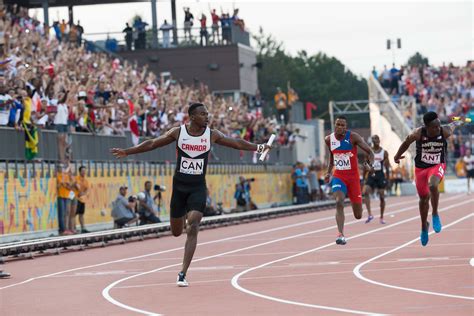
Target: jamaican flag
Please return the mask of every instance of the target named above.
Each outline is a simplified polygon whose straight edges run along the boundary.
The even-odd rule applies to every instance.
[[[38,135],[38,131],[36,126],[32,124],[28,124],[24,122],[22,123],[25,133],[25,156],[27,160],[31,160],[35,158],[37,156],[38,152],[38,146],[39,140]]]

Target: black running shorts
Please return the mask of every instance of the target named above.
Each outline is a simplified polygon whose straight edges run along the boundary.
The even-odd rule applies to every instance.
[[[370,175],[368,176],[365,184],[369,186],[373,189],[375,188],[380,189],[385,189],[387,185],[387,182],[384,175],[383,174],[381,175],[376,173],[375,175],[371,176]]]
[[[76,215],[83,215],[85,212],[85,204],[79,201],[78,202],[76,211]]]
[[[468,170],[467,173],[467,178],[474,178],[474,169],[472,170]]]
[[[172,193],[170,207],[170,217],[175,218],[180,218],[186,215],[187,212],[192,211],[198,211],[204,213],[206,205],[207,191],[206,184],[205,182],[193,183],[184,183],[174,178],[173,183]]]

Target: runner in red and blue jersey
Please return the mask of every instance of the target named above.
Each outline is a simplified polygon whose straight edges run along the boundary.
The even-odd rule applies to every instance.
[[[367,166],[373,174],[373,169],[374,155],[369,145],[363,139],[360,135],[347,129],[347,118],[343,116],[337,116],[335,123],[335,128],[333,133],[325,137],[325,141],[330,153],[330,157],[327,172],[325,176],[326,184],[331,179],[331,186],[333,194],[336,200],[336,220],[339,234],[336,240],[336,244],[343,245],[347,244],[344,235],[344,223],[345,219],[344,212],[344,200],[346,196],[350,199],[354,215],[356,219],[361,219],[363,210],[360,181],[358,166],[357,151],[357,146],[367,153],[368,157]]]

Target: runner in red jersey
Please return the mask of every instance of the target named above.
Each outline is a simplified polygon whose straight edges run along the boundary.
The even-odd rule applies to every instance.
[[[370,147],[359,134],[347,130],[347,118],[343,116],[336,117],[334,133],[325,137],[325,141],[330,153],[330,157],[327,172],[325,176],[326,183],[328,183],[332,175],[331,186],[333,194],[336,200],[336,220],[339,234],[336,243],[340,245],[346,245],[346,240],[343,232],[345,219],[344,212],[344,200],[347,194],[351,202],[354,215],[356,219],[361,219],[363,210],[360,181],[357,156],[357,145],[368,154],[368,167],[373,174],[373,169],[374,155]]]
[[[394,157],[394,161],[398,164],[400,160],[404,158],[403,154],[409,147],[412,143],[416,141],[415,174],[415,179],[417,191],[420,199],[419,204],[419,209],[421,221],[421,230],[420,239],[422,246],[426,246],[429,240],[428,235],[429,223],[427,220],[430,201],[431,199],[433,228],[436,233],[441,232],[442,226],[438,213],[439,193],[438,186],[443,178],[446,169],[447,147],[447,143],[446,139],[452,135],[455,128],[465,123],[461,120],[453,122],[447,125],[442,126],[436,112],[428,112],[423,116],[424,126],[416,129],[409,135],[401,145]]]

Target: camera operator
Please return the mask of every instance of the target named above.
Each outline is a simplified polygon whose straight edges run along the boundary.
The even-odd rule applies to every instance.
[[[151,181],[146,181],[145,184],[144,197],[141,199],[139,199],[139,206],[138,211],[140,218],[140,225],[159,223],[161,222],[160,218],[158,217],[159,213],[155,211],[154,202],[157,197],[161,202],[161,193],[160,186],[155,185],[154,190],[158,191],[154,198],[152,198],[151,193],[152,184]]]
[[[250,193],[251,187],[249,183],[255,181],[255,178],[246,179],[241,175],[239,178],[239,183],[236,184],[236,190],[234,196],[237,205],[235,211],[240,212],[257,209],[256,204],[252,201]]]
[[[136,203],[136,196],[130,196],[127,200],[126,196],[128,188],[127,186],[121,186],[119,189],[119,194],[115,200],[112,205],[113,206],[111,214],[114,220],[114,222],[118,228],[126,227],[138,221],[135,211]]]
[[[221,215],[222,213],[222,209],[221,205],[216,206],[216,204],[212,199],[209,189],[207,189],[206,205],[204,213],[204,216],[210,216]]]

